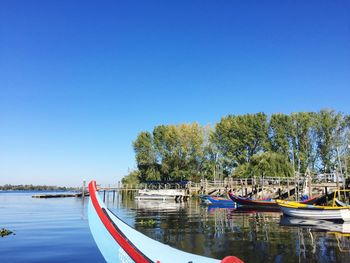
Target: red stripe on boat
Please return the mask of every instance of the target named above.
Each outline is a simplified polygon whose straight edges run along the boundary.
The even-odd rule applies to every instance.
[[[92,203],[99,217],[104,225],[108,231],[117,242],[122,248],[135,262],[140,263],[148,263],[152,262],[147,258],[139,251],[129,242],[125,239],[121,233],[117,231],[113,224],[104,213],[101,207],[98,202],[96,195],[97,188],[96,187],[96,181],[91,181],[89,184],[89,188],[90,196]]]

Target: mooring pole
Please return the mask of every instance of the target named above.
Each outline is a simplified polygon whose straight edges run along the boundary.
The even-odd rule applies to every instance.
[[[84,178],[83,182],[82,191],[82,199],[86,198],[85,197],[85,194],[86,182]]]

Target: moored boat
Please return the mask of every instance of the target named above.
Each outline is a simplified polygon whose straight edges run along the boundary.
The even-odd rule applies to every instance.
[[[350,221],[350,206],[344,206],[340,207],[334,206],[324,206],[314,205],[302,204],[297,202],[289,201],[278,200],[276,201],[280,208],[283,214],[294,217],[303,218],[313,219],[332,220],[337,220]]]
[[[234,195],[230,192],[228,194],[231,200],[235,202],[242,209],[248,208],[248,209],[269,210],[273,211],[272,210],[276,211],[280,209],[275,199],[268,198],[266,199],[254,199],[242,197]],[[317,196],[301,201],[297,202],[294,203],[307,204],[313,204],[316,200],[317,202]]]
[[[176,249],[152,239],[139,232],[124,222],[117,216],[110,211],[102,201],[98,194],[95,180],[91,181],[89,185],[90,198],[88,210],[88,214],[90,230],[99,249],[107,262],[134,263],[165,263],[182,262],[186,263],[190,262],[197,263],[238,263],[243,262],[239,258],[232,256],[225,257],[223,260],[219,260],[206,257],[189,253]]]
[[[230,192],[228,193],[231,200],[235,202],[239,205],[244,207],[258,209],[270,209],[270,208],[274,209],[278,209],[278,205],[275,200],[271,199],[254,199],[246,198],[234,195]]]
[[[236,203],[229,199],[222,197],[217,196],[203,195],[205,196],[200,196],[201,202],[207,205],[216,205],[225,206],[236,207]]]

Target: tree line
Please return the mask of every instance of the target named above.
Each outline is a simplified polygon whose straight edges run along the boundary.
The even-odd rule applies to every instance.
[[[291,176],[296,173],[303,174],[307,172],[314,173],[332,173],[336,171],[347,174],[350,162],[349,154],[350,136],[350,116],[333,110],[321,110],[317,112],[301,112],[288,114],[278,113],[269,116],[264,113],[225,116],[213,127],[200,125],[196,123],[173,125],[161,125],[154,127],[153,132],[145,131],[140,132],[133,144],[137,165],[137,169],[125,177],[123,181],[128,183],[151,180],[185,180],[198,181],[202,179],[220,179],[227,177]]]
[[[0,191],[16,190],[25,191],[63,191],[74,190],[78,190],[78,188],[68,187],[51,186],[43,185],[31,185],[33,184],[27,185],[16,185],[6,184],[2,186],[0,184]]]

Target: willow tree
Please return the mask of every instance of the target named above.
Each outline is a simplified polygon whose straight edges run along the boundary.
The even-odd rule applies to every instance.
[[[122,182],[125,186],[125,184],[131,185],[135,185],[139,184],[141,178],[141,174],[139,170],[135,170],[133,171],[132,171],[127,175],[122,178]]]
[[[241,177],[261,177],[265,176],[270,177],[289,177],[294,175],[294,170],[292,165],[289,161],[287,157],[281,154],[276,153],[272,152],[263,152],[265,153],[256,154],[251,158],[250,162],[240,165],[234,172],[234,176]]]

